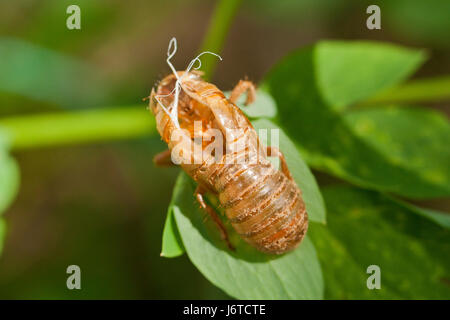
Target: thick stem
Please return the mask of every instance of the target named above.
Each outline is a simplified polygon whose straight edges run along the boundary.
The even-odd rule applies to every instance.
[[[54,146],[122,139],[156,134],[155,123],[154,117],[150,113],[145,107],[135,107],[131,107],[73,112],[68,113],[64,112],[58,113],[21,116],[17,116],[0,119],[0,128],[1,132],[5,131],[10,140],[12,150],[36,148],[47,146]]]
[[[242,0],[220,0],[217,5],[210,21],[207,33],[202,44],[200,52],[209,51],[219,54],[221,51],[227,34],[233,19]],[[209,80],[214,71],[215,68],[218,61],[217,57],[206,55],[202,59],[202,69],[205,73],[204,80]]]
[[[436,102],[450,99],[450,75],[437,77],[414,80],[399,86],[391,88],[361,103],[361,105],[368,105],[390,103],[406,103],[429,102]]]

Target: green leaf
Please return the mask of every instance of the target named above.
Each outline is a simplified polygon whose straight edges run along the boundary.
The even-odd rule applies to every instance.
[[[432,191],[443,195],[450,194],[450,149],[446,147],[450,140],[450,126],[445,116],[429,109],[390,106],[379,108],[363,109],[345,113],[345,119],[353,132],[378,152],[388,161],[395,166],[409,171],[420,183],[414,187],[417,194],[426,194]]]
[[[450,276],[450,231],[437,225],[426,218],[413,212],[379,193],[347,187],[333,187],[324,189],[324,195],[328,210],[328,228],[318,224],[313,224],[310,229],[310,235],[318,251],[320,261],[323,267],[326,286],[326,297],[333,299],[450,299],[450,289],[448,283]],[[381,270],[381,290],[368,290],[366,283],[368,276],[366,268],[371,265],[378,265]]]
[[[267,141],[271,141],[271,137],[270,133],[272,129],[279,130],[279,149],[283,152],[290,171],[295,181],[302,191],[303,197],[307,210],[310,221],[325,223],[326,221],[326,214],[325,205],[317,183],[313,175],[293,143],[281,129],[269,120],[262,119],[252,122],[253,125],[256,130],[268,130],[268,137],[259,136],[261,141],[264,145],[272,145]]]
[[[313,245],[307,236],[296,250],[281,256],[266,255],[249,246],[233,232],[227,223],[231,242],[237,247],[235,252],[230,251],[220,239],[219,233],[210,218],[204,221],[205,213],[196,205],[193,195],[195,188],[194,182],[183,172],[179,177],[174,191],[173,210],[178,227],[189,258],[207,279],[231,296],[241,299],[321,299],[323,295],[323,283],[320,265]],[[215,199],[209,199],[212,203]]]
[[[318,86],[318,63],[324,59],[317,59],[320,54],[320,44],[297,51],[283,60],[269,73],[264,82],[264,87],[269,90],[276,102],[279,111],[278,122],[299,148],[307,163],[317,169],[322,170],[363,187],[395,193],[402,196],[418,198],[441,197],[449,195],[448,179],[445,183],[441,178],[424,179],[417,166],[413,168],[399,166],[389,155],[378,148],[370,141],[354,132],[354,128],[348,123],[343,114],[337,111],[335,107],[327,102],[323,93],[325,84],[332,86],[332,82],[320,80],[322,85]],[[360,74],[360,66],[356,65],[341,75],[341,81],[347,84],[346,77],[350,78],[353,84],[353,78]],[[381,89],[382,85],[372,86],[366,77],[361,77],[361,86],[367,85],[363,95],[374,93],[375,87]],[[413,146],[414,152],[421,152],[416,157],[433,162],[426,153]],[[441,134],[430,134],[434,129],[426,125],[425,131],[432,136]],[[397,67],[403,78],[405,68]],[[356,97],[351,94],[347,101],[355,101]],[[358,48],[350,43],[348,50]],[[341,103],[345,100],[338,97],[336,101]],[[357,98],[362,98],[362,94],[357,94]],[[336,93],[338,89],[329,90]],[[399,65],[403,62],[395,60]],[[340,41],[339,46],[345,46]],[[328,94],[328,99],[334,95]],[[386,86],[393,83],[387,82]],[[389,76],[393,77],[392,71]],[[445,148],[446,144],[440,147]]]
[[[170,258],[177,257],[183,254],[185,250],[178,231],[173,213],[173,208],[170,204],[166,219],[163,232],[162,243],[161,256],[163,257]]]
[[[0,81],[0,91],[17,94],[40,101],[68,107],[83,107],[106,102],[107,92],[106,81],[96,72],[94,67],[78,60],[53,51],[18,39],[6,37],[0,37]]]
[[[373,42],[362,42],[324,41],[317,44],[315,48],[315,59],[317,83],[325,101],[330,105],[341,110],[353,103],[369,97],[382,90],[390,87],[405,79],[423,63],[425,56],[422,51],[412,50],[392,45]]]
[[[251,118],[272,118],[276,116],[277,112],[276,104],[272,97],[265,91],[260,89],[256,91],[256,98],[254,102],[246,106],[244,104],[247,95],[243,95],[238,99],[237,104],[246,115]],[[228,98],[231,92],[226,92],[225,94]]]

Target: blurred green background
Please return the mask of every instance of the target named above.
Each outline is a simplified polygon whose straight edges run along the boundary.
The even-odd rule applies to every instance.
[[[208,282],[184,256],[176,259],[160,258],[161,238],[167,208],[178,169],[156,169],[152,162],[153,155],[166,148],[157,136],[122,141],[14,151],[21,173],[20,191],[12,206],[6,211],[7,233],[0,262],[0,299],[52,298],[78,298],[219,299],[228,297]],[[170,37],[177,36],[179,48],[174,60],[174,65],[182,70],[196,54],[205,34],[216,2],[207,0],[178,1],[101,1],[25,0],[13,1],[0,0],[0,117],[15,115],[132,105],[146,107],[141,98],[147,96],[154,83],[170,71],[165,63],[167,45]],[[213,80],[221,89],[229,90],[244,76],[257,83],[275,62],[292,50],[322,39],[367,39],[387,41],[408,46],[427,49],[430,58],[414,77],[431,76],[450,73],[450,2],[446,0],[421,1],[417,0],[373,1],[291,0],[287,1],[252,0],[243,2],[234,20],[221,53],[224,60],[218,64]],[[72,264],[80,265],[82,273],[82,290],[69,291],[66,287],[66,267]],[[381,8],[382,30],[366,29],[366,7],[377,3]],[[81,30],[67,30],[66,25],[66,7],[75,3],[81,7]],[[445,210],[450,206],[448,200],[426,201],[428,207]],[[437,103],[427,105],[450,114],[449,106]],[[316,174],[320,183],[327,183],[332,179],[323,174]]]

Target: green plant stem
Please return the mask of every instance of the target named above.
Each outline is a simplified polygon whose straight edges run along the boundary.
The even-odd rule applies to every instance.
[[[12,150],[36,148],[47,146],[54,146],[122,139],[148,135],[156,135],[154,116],[144,107],[133,107],[94,110],[93,111],[65,112],[60,113],[18,116],[8,118],[0,119],[0,131],[5,131],[9,139]]]
[[[201,46],[200,52],[209,51],[216,53],[220,53],[223,47],[223,44],[233,19],[242,0],[220,0],[215,9],[209,24],[208,31]],[[218,58],[211,55],[204,55],[202,58],[203,61],[202,65],[202,69],[205,73],[205,79],[208,80],[212,75],[217,63]]]
[[[369,105],[385,103],[398,103],[435,102],[450,99],[450,75],[444,76],[414,80],[402,85],[387,90],[365,101],[360,105]]]

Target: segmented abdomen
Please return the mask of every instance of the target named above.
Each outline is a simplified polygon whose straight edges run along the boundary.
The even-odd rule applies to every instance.
[[[263,252],[280,254],[295,248],[302,240],[307,230],[308,220],[305,205],[302,199],[300,190],[294,182],[286,177],[282,172],[275,169],[269,161],[265,160],[257,164],[238,164],[224,165],[215,177],[215,187],[219,192],[219,199],[222,205],[226,210],[226,214],[237,233],[245,240]]]

